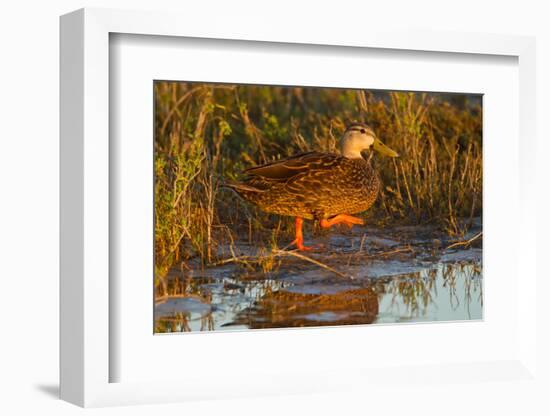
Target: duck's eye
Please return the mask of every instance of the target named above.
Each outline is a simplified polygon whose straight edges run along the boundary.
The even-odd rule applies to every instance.
[[[365,129],[361,129],[360,131],[363,135],[364,133],[365,135],[366,131]]]

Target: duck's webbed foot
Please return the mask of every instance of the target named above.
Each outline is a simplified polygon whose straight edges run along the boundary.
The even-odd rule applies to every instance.
[[[354,225],[363,225],[364,221],[360,218],[354,217],[350,215],[344,214],[339,214],[329,219],[324,218],[320,220],[320,226],[323,228],[329,228],[334,225],[341,224],[345,224],[350,228]]]
[[[292,245],[296,245],[297,249],[300,251],[316,251],[321,250],[325,247],[321,244],[310,246],[305,246],[303,243],[303,239],[302,241],[298,240],[294,240],[291,244]]]

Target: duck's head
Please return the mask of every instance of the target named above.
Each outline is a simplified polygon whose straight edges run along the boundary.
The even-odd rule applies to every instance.
[[[343,156],[353,159],[356,158],[362,158],[364,153],[373,150],[377,151],[382,154],[391,157],[397,157],[399,154],[381,142],[371,128],[365,124],[361,123],[354,123],[349,126],[344,133],[341,142],[341,152]]]

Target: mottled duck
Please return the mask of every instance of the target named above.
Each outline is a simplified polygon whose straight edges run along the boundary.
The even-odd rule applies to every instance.
[[[337,224],[344,224],[351,227],[355,224],[363,224],[363,220],[350,215],[367,210],[373,205],[379,192],[380,182],[378,175],[371,163],[372,150],[394,158],[399,155],[381,142],[371,128],[364,124],[356,123],[348,126],[341,139],[341,155],[314,151],[300,154],[244,170],[247,177],[241,182],[232,182],[226,183],[246,200],[257,205],[265,212],[295,217],[296,237],[292,243],[300,250],[308,250],[312,248],[304,245],[302,226],[304,219],[318,220],[321,227],[328,228]]]

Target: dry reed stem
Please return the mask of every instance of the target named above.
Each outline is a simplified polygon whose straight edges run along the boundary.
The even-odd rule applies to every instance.
[[[470,244],[482,236],[483,232],[480,232],[468,240],[463,241],[459,241],[452,244],[447,247],[446,246],[446,250],[459,246],[466,246]]]
[[[282,256],[290,256],[298,258],[309,262],[316,265],[337,275],[346,278],[350,279],[354,279],[354,276],[344,274],[333,268],[327,265],[309,257],[298,253],[294,251],[288,251],[275,249],[271,252],[275,255]]]
[[[175,102],[170,110],[167,115],[164,121],[160,130],[162,136],[165,132],[166,128],[173,115],[177,110],[179,106],[180,105],[186,100],[195,92],[200,90],[204,87],[200,86],[192,89],[188,91]]]
[[[384,252],[381,252],[366,256],[366,258],[386,257],[390,255],[395,254],[407,252],[413,252],[415,251],[413,247],[409,246],[400,248]]]

